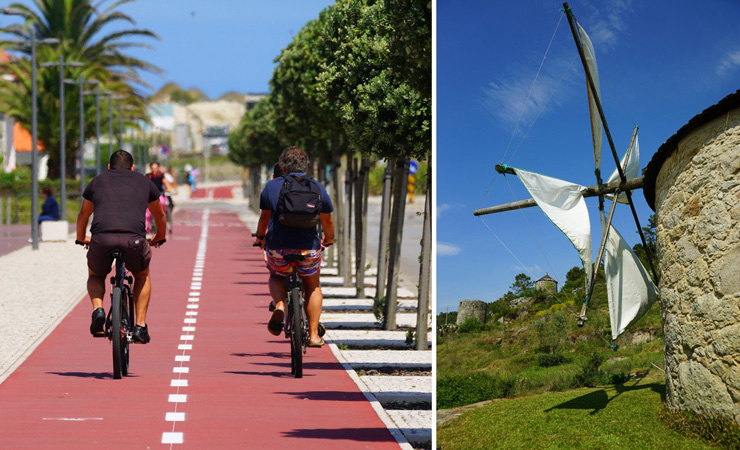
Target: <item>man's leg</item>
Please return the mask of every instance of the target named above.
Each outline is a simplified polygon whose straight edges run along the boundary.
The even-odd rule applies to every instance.
[[[142,327],[146,327],[146,317],[151,294],[151,287],[149,270],[148,268],[143,271],[134,274],[134,285],[133,290],[136,312],[136,324]]]
[[[271,274],[268,283],[270,294],[274,301],[275,309],[278,310],[285,311],[285,300],[287,296],[286,279],[285,277],[278,276]]]
[[[100,276],[96,274],[90,269],[88,268],[89,275],[88,277],[87,286],[88,294],[92,301],[93,309],[103,307],[103,297],[105,293],[105,276]]]
[[[320,278],[318,270],[316,273],[310,276],[302,278],[304,290],[304,294],[308,302],[306,307],[309,324],[310,344],[319,344],[322,340],[318,333],[318,326],[322,309],[323,297],[320,285]]]

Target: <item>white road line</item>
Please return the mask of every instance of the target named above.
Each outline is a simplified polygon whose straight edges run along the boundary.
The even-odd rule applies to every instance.
[[[185,419],[185,413],[181,412],[167,412],[165,417],[165,421],[178,422],[184,421]]]
[[[162,444],[183,444],[183,432],[164,432],[162,436]]]
[[[172,379],[170,386],[176,388],[175,393],[169,395],[168,402],[173,404],[174,410],[165,413],[165,422],[172,422],[171,431],[162,433],[162,444],[170,444],[170,450],[174,444],[184,444],[184,433],[175,431],[177,422],[185,422],[185,413],[178,411],[179,404],[187,402],[187,396],[180,393],[180,388],[188,387],[188,380],[181,377],[190,372],[190,368],[182,364],[190,361],[191,356],[184,353],[193,348],[191,343],[180,343],[177,348],[183,353],[175,356],[175,361],[181,365],[173,367],[173,373],[178,375],[178,379]],[[190,325],[181,327],[183,332],[188,333],[180,336],[180,341],[193,342],[194,336],[195,327],[191,325],[196,323],[197,310],[199,305],[194,303],[199,301],[206,250],[208,234],[208,221],[210,213],[210,209],[205,209],[203,213],[200,238],[194,266],[193,275],[185,314],[184,323]]]

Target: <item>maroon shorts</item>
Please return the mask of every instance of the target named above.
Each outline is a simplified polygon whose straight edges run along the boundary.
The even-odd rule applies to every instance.
[[[99,233],[92,236],[87,254],[88,266],[92,272],[99,276],[105,276],[110,273],[113,260],[111,250],[118,248],[124,251],[124,261],[127,269],[134,274],[146,270],[149,266],[151,258],[151,249],[149,243],[146,238],[135,234],[126,232],[118,233],[112,233]]]

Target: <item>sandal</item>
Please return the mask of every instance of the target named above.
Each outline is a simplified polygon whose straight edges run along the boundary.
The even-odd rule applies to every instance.
[[[267,325],[268,330],[271,334],[275,336],[279,336],[283,329],[283,320],[285,314],[283,310],[274,310],[271,318]]]
[[[323,339],[320,342],[316,343],[310,343],[309,342],[308,347],[313,348],[319,348],[323,347],[326,343]]]

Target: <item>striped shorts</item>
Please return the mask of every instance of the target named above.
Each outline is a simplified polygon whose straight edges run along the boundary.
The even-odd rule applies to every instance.
[[[297,263],[296,267],[299,277],[308,277],[317,273],[322,261],[322,249],[308,250],[286,249],[276,250],[266,249],[265,254],[267,266],[271,273],[276,276],[287,277],[292,269],[290,263],[283,258],[284,255],[291,254],[300,254],[305,256],[304,260]]]

